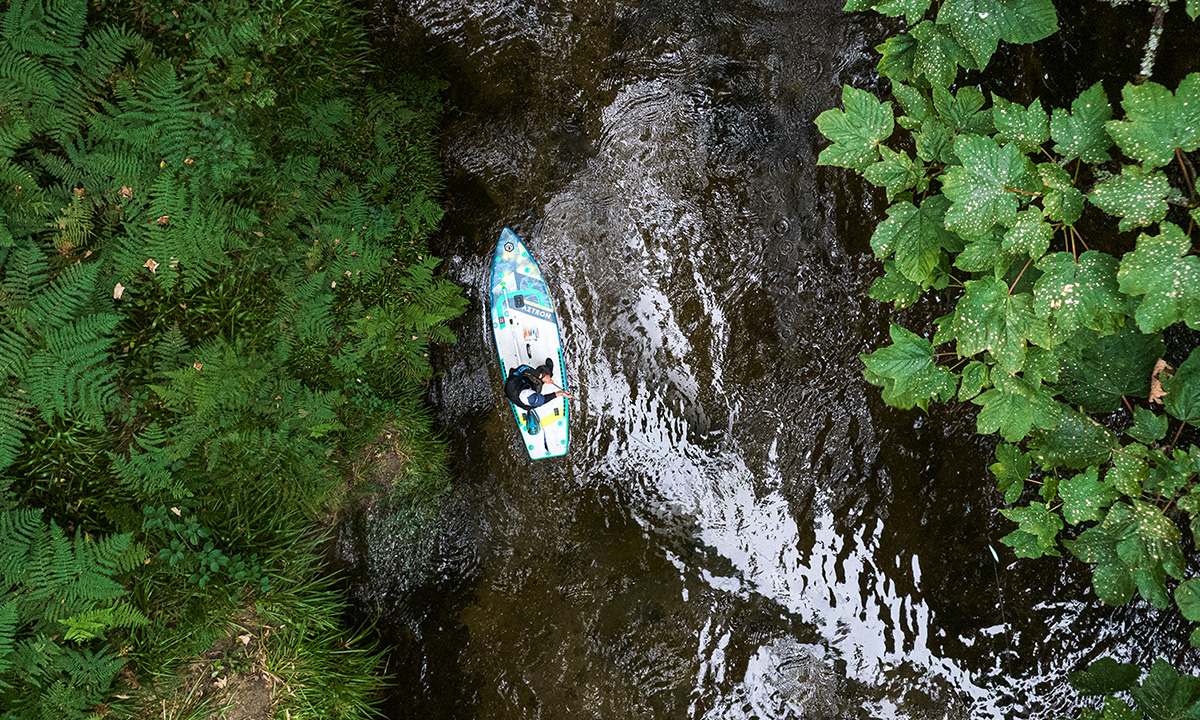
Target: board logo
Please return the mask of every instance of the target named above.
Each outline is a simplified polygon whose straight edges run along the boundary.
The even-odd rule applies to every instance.
[[[550,310],[534,304],[526,302],[522,308],[520,308],[521,311],[547,320],[553,321],[554,313]]]

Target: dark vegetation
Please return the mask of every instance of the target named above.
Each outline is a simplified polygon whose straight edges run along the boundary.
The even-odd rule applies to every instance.
[[[849,0],[846,8],[904,18],[899,30],[879,47],[878,73],[890,83],[892,100],[882,102],[866,90],[844,87],[844,110],[825,111],[816,122],[831,143],[819,163],[851,169],[879,188],[891,204],[870,242],[885,271],[870,289],[871,297],[903,308],[923,302],[925,310],[942,314],[919,334],[893,323],[890,344],[862,357],[866,379],[882,388],[885,402],[906,409],[955,400],[978,405],[977,432],[1001,438],[992,470],[1010,508],[1000,511],[1018,526],[1001,541],[1022,558],[1069,553],[1091,567],[1095,597],[1112,606],[1139,600],[1193,623],[1200,623],[1200,582],[1194,560],[1200,541],[1200,325],[1200,260],[1192,247],[1200,225],[1200,75],[1194,55],[1168,68],[1169,86],[1155,81],[1155,64],[1165,22],[1185,25],[1194,38],[1198,0],[1154,0],[1131,3],[1144,11],[1143,46],[1106,66],[1138,69],[1120,77],[1091,77],[1066,99],[1038,96],[1040,81],[1017,78],[1017,103],[1004,96],[1014,84],[989,82],[987,70],[1000,43],[1039,45],[1022,54],[1024,66],[1041,67],[1040,54],[1054,62],[1059,16],[1053,0]],[[1200,718],[1200,677],[1180,673],[1163,658],[1147,669],[1106,658],[1072,674],[1071,683],[1081,694],[1105,697],[1083,718]],[[1189,641],[1200,648],[1200,626]]]
[[[368,635],[343,628],[343,601],[319,561],[319,518],[354,491],[361,450],[385,428],[406,436],[412,459],[390,491],[415,514],[427,513],[446,488],[443,453],[423,412],[420,385],[431,376],[428,344],[454,341],[445,323],[466,307],[457,287],[439,278],[424,241],[441,216],[435,138],[441,82],[424,74],[375,67],[359,13],[342,4],[310,0],[174,2],[13,0],[0,18],[0,469],[0,716],[9,718],[258,716],[335,718],[367,716],[382,679],[379,654]]]

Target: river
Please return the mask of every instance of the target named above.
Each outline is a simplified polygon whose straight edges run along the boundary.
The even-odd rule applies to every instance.
[[[1012,529],[987,469],[996,439],[974,435],[974,406],[934,407],[928,415],[889,408],[862,378],[858,355],[885,343],[891,309],[864,297],[879,268],[867,243],[885,200],[845,171],[817,167],[816,114],[838,104],[842,82],[878,90],[874,52],[891,26],[877,15],[843,13],[841,0],[404,0],[381,8],[397,43],[424,43],[445,60],[452,82],[444,148],[450,209],[437,251],[473,303],[454,344],[439,352],[440,378],[430,394],[455,455],[455,492],[423,569],[405,560],[411,548],[389,531],[386,518],[364,516],[341,539],[353,563],[351,593],[364,618],[378,618],[399,683],[385,710],[391,718],[773,718],[1052,718],[1077,706],[1065,674],[1102,654],[1146,663],[1158,654],[1181,658],[1182,620],[1157,615],[1141,601],[1114,610],[1096,601],[1081,562],[1018,559],[998,540]],[[504,397],[483,302],[494,239],[506,224],[529,243],[558,298],[569,379],[580,394],[568,458],[532,464],[525,455]],[[1133,77],[1128,68],[1103,60],[1093,24],[1038,57],[1023,49],[997,56],[998,74],[1043,71],[1039,57],[1089,58],[1044,70],[1043,83],[1076,93],[1101,61],[1105,77]],[[1148,13],[1097,5],[1104,42],[1134,44]],[[899,315],[906,327],[925,330],[946,305],[935,302]],[[1011,100],[1028,100],[1029,84],[1011,83]]]

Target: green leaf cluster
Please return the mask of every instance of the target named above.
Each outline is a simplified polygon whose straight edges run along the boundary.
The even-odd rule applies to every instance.
[[[948,0],[942,3],[850,0],[845,9],[905,18],[907,28],[878,47],[878,72],[891,82],[891,98],[880,99],[846,87],[842,109],[823,112],[816,125],[833,142],[817,162],[846,168],[883,190],[889,203],[870,244],[885,273],[871,286],[870,297],[902,307],[917,303],[928,290],[948,291],[955,300],[928,340],[892,324],[891,343],[862,356],[864,378],[883,389],[883,401],[905,410],[955,398],[978,405],[977,432],[1001,436],[992,471],[1016,529],[1001,540],[1020,557],[1058,556],[1063,548],[1092,566],[1094,592],[1105,603],[1121,605],[1138,595],[1160,609],[1175,605],[1189,619],[1200,623],[1200,591],[1183,551],[1184,533],[1200,531],[1200,448],[1176,446],[1184,426],[1200,426],[1200,348],[1178,367],[1159,372],[1166,349],[1163,333],[1200,329],[1200,261],[1193,246],[1200,218],[1194,159],[1200,147],[1200,73],[1189,74],[1173,89],[1154,82],[1128,83],[1115,104],[1098,82],[1062,107],[1048,107],[1038,98],[1024,105],[960,82],[960,71],[986,69],[1000,42],[1033,43],[1053,33],[1058,21],[1050,0]],[[1110,698],[1102,717],[1175,717],[1200,699],[1200,687],[1157,664],[1140,687],[1136,669],[1120,669],[1121,684],[1095,694],[1128,691],[1136,704]],[[1119,235],[1137,231],[1135,243]]]
[[[0,681],[18,688],[24,717],[76,717],[111,698],[118,646],[135,674],[166,672],[210,647],[238,608],[271,606],[298,628],[329,607],[317,625],[336,629],[341,600],[318,577],[311,523],[344,486],[363,446],[387,423],[412,436],[421,453],[397,503],[423,519],[445,491],[442,449],[420,404],[421,385],[431,379],[430,345],[455,341],[448,324],[467,308],[461,290],[443,277],[425,242],[442,217],[436,131],[444,82],[425,72],[371,65],[363,15],[347,4],[288,0],[166,3],[13,0],[0,11],[0,443],[0,552],[14,567],[0,616]],[[361,648],[344,654],[350,665],[370,673],[380,658]],[[319,645],[340,657],[338,631]],[[118,567],[125,552],[140,555],[137,567]],[[305,646],[311,631],[302,628],[290,642]]]

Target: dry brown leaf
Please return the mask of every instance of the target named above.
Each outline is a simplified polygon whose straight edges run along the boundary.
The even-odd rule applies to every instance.
[[[1173,376],[1174,368],[1160,358],[1156,363],[1151,376],[1151,384],[1149,396],[1149,401],[1153,403],[1163,404],[1162,399],[1166,394],[1162,386],[1160,374],[1165,371],[1168,377]]]
[[[156,273],[156,270],[159,265],[159,263],[152,258],[149,258],[143,266],[149,269],[152,273]]]
[[[126,288],[122,284],[118,282],[114,287],[113,296],[114,299],[121,299]]]

